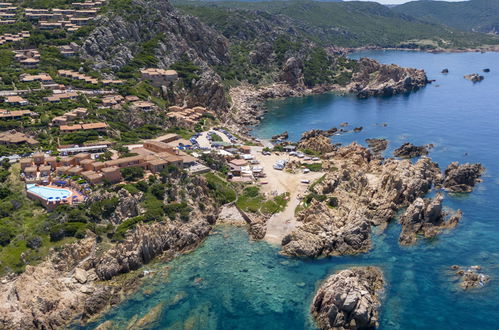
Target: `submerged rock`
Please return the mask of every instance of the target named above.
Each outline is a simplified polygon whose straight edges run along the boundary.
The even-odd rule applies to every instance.
[[[357,133],[362,131],[363,129],[363,127],[361,126],[359,127],[355,127],[353,130],[353,132]]]
[[[448,74],[449,72],[450,71],[446,68],[442,70],[441,73],[444,74]]]
[[[473,164],[466,163],[461,165],[457,162],[454,162],[449,165],[445,171],[445,175],[443,183],[443,187],[448,191],[457,193],[464,192],[471,192],[476,184],[476,183],[481,181],[480,177],[486,169],[479,163]]]
[[[484,70],[483,68],[483,72],[488,73],[490,72],[490,69],[489,68],[485,68]]]
[[[450,268],[455,271],[455,274],[460,277],[460,282],[459,286],[464,290],[484,287],[486,283],[490,281],[490,276],[479,272],[482,268],[479,266],[464,267],[455,265]]]
[[[355,267],[353,268],[341,271],[327,278],[323,284],[318,289],[311,306],[311,313],[316,322],[319,329],[373,329],[378,327],[379,310],[380,300],[379,295],[383,288],[384,284],[383,274],[379,268],[373,267]]]
[[[434,237],[444,229],[448,228],[452,228],[456,226],[463,215],[460,210],[454,213],[448,213],[444,211],[442,206],[443,196],[442,194],[438,194],[434,199],[426,199],[418,198],[411,204],[400,218],[400,222],[402,225],[402,232],[399,239],[400,244],[405,245],[415,244],[417,240],[417,235],[422,235],[426,238]]]
[[[464,76],[464,78],[469,80],[473,82],[479,82],[483,80],[484,80],[484,76],[479,75],[478,73],[472,73],[474,74],[469,74]]]
[[[394,156],[402,158],[406,158],[408,159],[418,157],[423,155],[427,155],[429,151],[428,152],[429,147],[427,146],[416,146],[410,143],[406,143],[394,150]]]

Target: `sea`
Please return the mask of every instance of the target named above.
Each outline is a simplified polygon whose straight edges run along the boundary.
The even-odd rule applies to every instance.
[[[199,248],[170,262],[146,266],[147,276],[138,291],[86,328],[94,328],[106,320],[112,321],[115,328],[125,329],[134,320],[139,319],[158,306],[157,321],[148,326],[153,329],[316,329],[309,315],[309,307],[315,291],[328,275],[352,266],[371,265],[381,267],[387,281],[380,309],[380,329],[499,329],[499,53],[430,53],[406,51],[368,51],[352,54],[351,58],[370,57],[384,63],[424,69],[434,82],[417,91],[402,95],[361,99],[351,96],[328,94],[268,101],[269,111],[259,125],[253,128],[252,135],[264,139],[287,130],[291,140],[298,140],[303,132],[312,129],[329,129],[347,121],[349,129],[362,126],[362,131],[331,137],[335,143],[348,144],[355,141],[365,145],[365,138],[385,138],[390,141],[385,156],[390,158],[394,149],[407,141],[417,145],[434,144],[429,156],[443,169],[452,161],[481,163],[487,168],[482,180],[471,194],[445,195],[444,207],[463,210],[463,218],[457,227],[430,240],[420,239],[416,245],[404,248],[397,243],[401,227],[394,221],[383,231],[374,228],[373,248],[367,253],[355,256],[322,258],[317,260],[289,258],[279,254],[279,248],[262,241],[251,241],[243,227],[218,226]],[[481,288],[465,291],[459,288],[458,279],[450,269],[452,265],[481,265],[483,273],[490,275],[491,281]],[[486,78],[477,84],[465,79],[464,75],[477,72]],[[449,74],[440,73],[447,67]]]

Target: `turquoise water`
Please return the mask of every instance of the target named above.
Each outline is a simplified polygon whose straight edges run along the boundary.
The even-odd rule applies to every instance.
[[[46,200],[50,200],[48,199],[54,200],[58,198],[60,199],[65,198],[71,196],[71,192],[69,190],[65,189],[54,188],[41,186],[32,185],[28,185],[27,190],[41,197]]]
[[[346,121],[353,127],[364,126],[362,133],[350,133],[333,138],[337,142],[363,141],[369,137],[384,137],[391,141],[387,154],[407,140],[416,144],[435,143],[430,156],[444,167],[451,161],[482,162],[488,169],[483,181],[472,194],[446,197],[445,206],[463,209],[464,216],[458,227],[430,241],[423,240],[411,247],[398,246],[399,225],[393,223],[384,232],[374,236],[374,247],[367,255],[327,258],[319,260],[299,260],[278,256],[278,248],[263,242],[251,242],[242,228],[220,227],[197,250],[170,263],[149,267],[152,272],[139,292],[104,316],[123,329],[132,317],[144,315],[161,301],[165,306],[154,329],[163,329],[185,325],[193,329],[314,329],[307,312],[316,286],[329,274],[352,265],[377,265],[383,269],[388,284],[383,298],[381,329],[497,329],[499,322],[499,205],[498,201],[499,119],[499,53],[433,54],[409,52],[368,52],[360,55],[373,57],[383,62],[424,68],[436,82],[415,93],[387,98],[358,99],[348,96],[325,95],[271,102],[269,106],[273,109],[253,133],[262,139],[288,129],[292,139],[298,139],[303,131],[313,128],[326,129]],[[484,289],[462,293],[447,268],[453,264],[466,265],[478,264],[493,278]],[[474,84],[464,79],[463,74],[479,72],[484,68],[492,69],[483,82]],[[444,67],[451,72],[446,76],[439,74]]]

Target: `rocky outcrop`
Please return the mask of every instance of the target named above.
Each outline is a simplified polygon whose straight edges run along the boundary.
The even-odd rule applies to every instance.
[[[337,149],[332,143],[330,139],[324,135],[324,131],[320,130],[312,130],[303,133],[300,140],[298,144],[298,149],[307,150],[311,150],[315,152],[323,154],[331,152]]]
[[[427,155],[429,151],[429,146],[416,146],[410,143],[404,143],[403,145],[398,148],[394,150],[394,156],[402,158],[406,158],[408,159],[422,156],[423,155]]]
[[[480,177],[486,169],[480,164],[468,164],[470,163],[462,164],[457,163],[459,162],[454,162],[449,165],[445,171],[445,177],[443,183],[443,187],[447,190],[454,193],[471,192],[476,184],[476,183],[481,181]]]
[[[355,267],[353,268],[341,271],[327,278],[317,291],[313,300],[311,307],[311,313],[319,329],[373,329],[378,327],[380,300],[380,294],[384,286],[384,282],[383,275],[380,269],[375,267]]]
[[[277,135],[272,136],[271,140],[287,140],[289,137],[289,135],[287,131],[286,131],[282,133]]]
[[[384,139],[367,139],[365,140],[369,148],[377,157],[381,156],[381,153],[386,150],[386,149],[388,145],[388,140]]]
[[[408,68],[404,68],[393,64],[389,65],[381,64],[375,60],[366,58],[361,58],[358,62],[358,71],[353,75],[352,82],[346,86],[348,91],[356,94],[360,97],[379,96],[388,96],[413,91],[425,86],[428,82],[427,76],[423,70]]]
[[[414,164],[407,160],[387,159],[383,161],[376,159],[368,149],[354,143],[332,153],[329,159],[323,162],[323,169],[327,171],[325,176],[313,185],[312,197],[316,194],[321,199],[313,199],[309,206],[299,213],[296,219],[303,223],[283,239],[281,252],[286,255],[309,257],[317,257],[323,255],[340,255],[367,252],[371,245],[371,226],[384,225],[395,216],[397,210],[410,204],[427,193],[433,185],[441,181],[442,175],[437,164],[424,156]]]
[[[484,287],[486,283],[490,281],[490,276],[486,275],[487,274],[480,273],[481,267],[476,265],[475,266],[465,267],[455,265],[451,267],[451,268],[460,279],[460,283],[459,286],[464,290]]]
[[[290,57],[292,58],[288,58],[280,74],[279,79],[293,87],[298,85],[303,86],[303,63],[298,59],[294,57]]]
[[[444,74],[448,74],[449,72],[450,71],[446,68],[442,70],[441,73]]]
[[[461,211],[453,212],[445,212],[442,205],[443,195],[439,193],[435,198],[429,199],[418,198],[411,204],[400,218],[400,222],[402,226],[402,232],[399,239],[400,244],[404,245],[408,245],[416,243],[417,235],[421,235],[427,238],[431,238],[435,236],[444,229],[456,227],[462,215]]]
[[[473,82],[479,82],[483,80],[484,80],[484,76],[480,75],[477,73],[472,73],[474,74],[469,74],[464,76],[464,78]]]
[[[100,280],[108,280],[117,275],[137,269],[150,261],[156,256],[164,252],[169,251],[173,254],[193,247],[208,235],[211,229],[211,225],[208,219],[201,219],[192,223],[182,224],[175,224],[163,222],[146,225],[140,225],[124,241],[108,251],[96,262],[95,270]]]
[[[37,266],[27,266],[25,272],[11,280],[4,279],[0,285],[0,329],[50,329],[61,328],[73,319],[75,315],[92,312],[85,307],[90,304],[86,302],[91,300],[95,290],[100,291],[101,287],[95,284],[97,276],[87,261],[92,258],[95,250],[96,240],[95,236],[91,236],[76,244],[70,245],[59,253],[54,254],[51,259]]]

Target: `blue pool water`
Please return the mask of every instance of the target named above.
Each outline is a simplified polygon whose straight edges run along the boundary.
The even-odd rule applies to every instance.
[[[46,200],[56,200],[57,198],[61,199],[63,198],[67,198],[71,196],[71,192],[69,190],[65,189],[58,188],[54,188],[42,186],[31,185],[27,185],[27,190],[36,194]]]
[[[382,137],[391,140],[387,156],[398,146],[407,141],[417,144],[435,143],[430,156],[444,167],[452,161],[482,162],[487,169],[484,180],[470,195],[446,196],[445,206],[463,210],[464,216],[458,227],[430,241],[423,240],[413,247],[398,246],[399,225],[393,223],[384,232],[374,236],[374,246],[369,253],[356,256],[326,258],[318,260],[298,260],[280,256],[277,248],[266,243],[250,241],[243,228],[220,227],[194,252],[167,263],[148,267],[153,273],[137,293],[105,315],[102,320],[111,320],[120,328],[125,328],[130,319],[142,316],[159,303],[166,303],[155,329],[179,329],[183,326],[194,329],[315,329],[307,313],[315,288],[328,274],[352,265],[375,265],[381,267],[388,283],[382,300],[381,329],[497,329],[499,322],[499,201],[498,161],[499,157],[499,53],[436,54],[390,51],[377,51],[353,55],[374,57],[382,62],[424,68],[434,83],[415,93],[386,98],[373,98],[361,100],[348,96],[323,95],[269,102],[270,111],[252,134],[264,139],[286,130],[295,141],[303,131],[315,128],[326,129],[347,121],[351,127],[364,126],[364,131],[334,137],[334,141],[344,143],[358,141],[362,143],[369,137]],[[461,292],[447,268],[453,264],[466,265],[480,264],[492,279],[484,289],[468,292]],[[474,84],[464,79],[463,74],[478,72],[485,68],[490,68],[483,82]],[[439,74],[444,67],[449,69],[449,75]]]

